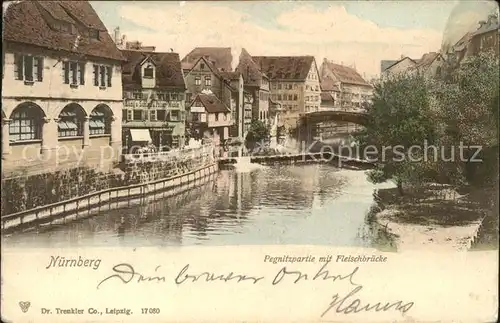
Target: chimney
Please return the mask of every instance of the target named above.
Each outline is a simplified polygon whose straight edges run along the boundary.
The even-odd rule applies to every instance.
[[[482,20],[483,21],[479,21],[479,28],[483,27],[486,23],[486,21]]]
[[[492,14],[488,16],[488,25],[497,25],[497,27],[499,23],[498,20],[498,16],[494,14]]]
[[[402,54],[401,53],[400,59],[403,59],[405,56]]]
[[[117,26],[114,30],[114,40],[115,44],[120,44],[121,39],[120,34],[120,28],[118,27]]]

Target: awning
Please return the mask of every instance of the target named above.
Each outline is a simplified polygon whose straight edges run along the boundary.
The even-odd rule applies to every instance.
[[[150,135],[150,133],[148,129],[131,129],[129,130],[131,135],[132,141],[137,142],[152,142]]]

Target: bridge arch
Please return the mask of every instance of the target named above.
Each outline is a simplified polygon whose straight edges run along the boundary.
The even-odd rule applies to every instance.
[[[317,111],[301,115],[297,123],[296,136],[302,141],[306,139],[310,142],[316,135],[316,131],[318,123],[333,122],[347,122],[365,126],[368,122],[368,117],[367,113],[363,111],[359,112],[349,111],[330,110],[328,111]]]

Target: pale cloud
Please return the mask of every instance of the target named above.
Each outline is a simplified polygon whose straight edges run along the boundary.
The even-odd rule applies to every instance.
[[[140,32],[136,30],[123,30],[129,40],[140,40],[146,45],[155,45],[158,51],[166,51],[172,48],[183,56],[196,46],[213,46],[245,48],[253,55],[315,55],[319,65],[324,57],[349,65],[355,64],[359,72],[372,76],[379,73],[381,59],[395,59],[405,55],[417,58],[426,52],[439,50],[442,34],[436,30],[383,28],[370,21],[361,19],[348,13],[342,6],[332,5],[326,10],[319,11],[309,5],[301,5],[276,17],[277,28],[265,28],[250,21],[248,15],[219,4],[193,3],[188,2],[182,6],[171,3],[157,3],[154,9],[146,8],[132,4],[126,4],[120,8],[120,16],[139,26],[149,28],[152,32]]]

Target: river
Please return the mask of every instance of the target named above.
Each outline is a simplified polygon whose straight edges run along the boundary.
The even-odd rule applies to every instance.
[[[12,247],[91,247],[199,245],[247,245],[292,244],[324,245],[354,247],[374,247],[385,250],[394,250],[394,245],[381,229],[367,222],[366,217],[373,202],[372,192],[375,186],[367,181],[363,171],[347,170],[325,165],[282,166],[266,166],[250,172],[238,172],[234,170],[222,170],[198,187],[176,196],[137,204],[126,209],[108,210],[103,206],[99,214],[88,218],[50,227],[43,227],[30,231],[2,237],[3,242]]]

